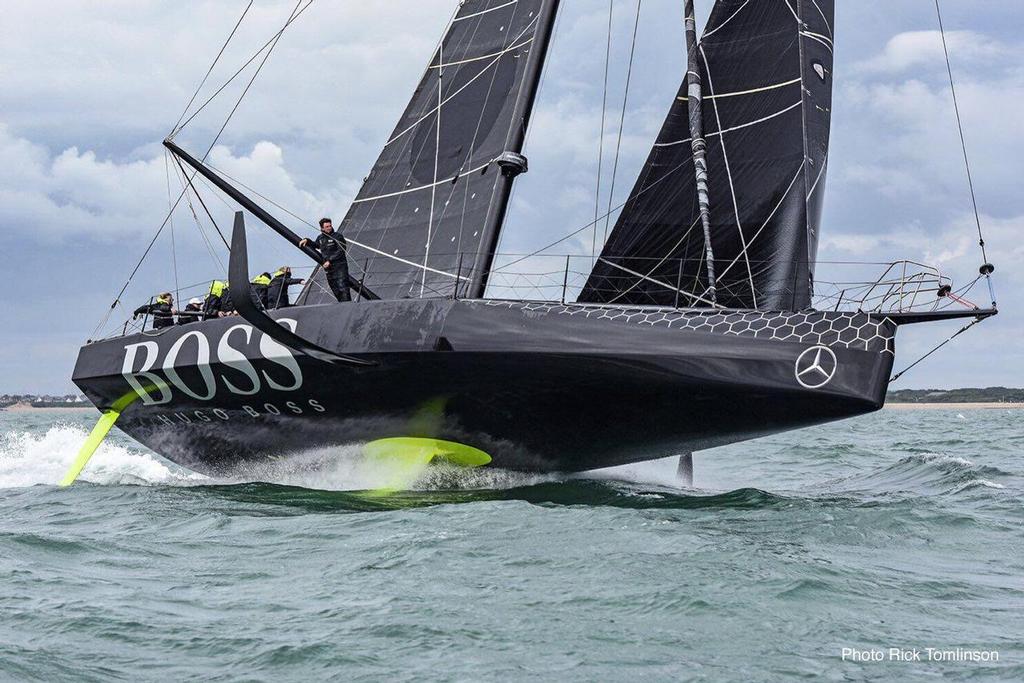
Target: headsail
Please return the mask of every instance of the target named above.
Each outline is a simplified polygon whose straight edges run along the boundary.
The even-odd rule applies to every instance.
[[[458,292],[480,296],[506,208],[512,178],[526,167],[520,153],[559,0],[463,0],[417,89],[340,227],[349,242],[353,272],[384,299],[453,294],[459,265],[463,269]],[[304,292],[302,303],[318,303],[328,290],[314,285]],[[369,263],[364,276],[360,269],[365,261]]]
[[[719,304],[726,307],[795,310],[810,305],[828,149],[831,109],[834,0],[717,0],[698,48],[704,87],[703,127],[707,143],[707,163],[710,180],[711,230]],[[701,229],[688,120],[687,85],[685,79],[629,199],[581,295],[581,301],[671,305],[677,300],[684,305],[709,305],[704,233]]]

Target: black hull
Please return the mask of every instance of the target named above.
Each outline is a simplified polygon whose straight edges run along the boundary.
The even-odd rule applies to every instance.
[[[117,425],[129,435],[174,462],[203,473],[222,474],[297,452],[398,436],[427,436],[465,443],[488,452],[497,467],[546,471],[579,471],[665,457],[870,412],[882,407],[892,366],[895,324],[863,314],[682,311],[488,301],[406,300],[296,307],[273,315],[291,321],[297,333],[324,348],[377,363],[371,366],[331,364],[289,351],[236,317],[93,343],[81,349],[73,381],[101,410],[144,385],[162,385],[126,409]]]

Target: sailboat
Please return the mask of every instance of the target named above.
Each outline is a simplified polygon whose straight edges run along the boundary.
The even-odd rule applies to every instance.
[[[461,0],[407,107],[339,227],[348,241],[355,301],[337,303],[318,269],[292,307],[266,312],[251,294],[246,232],[255,220],[319,262],[294,231],[228,177],[169,138],[163,144],[189,172],[238,205],[231,237],[229,288],[239,315],[153,330],[129,330],[82,346],[72,380],[125,433],[178,465],[207,474],[223,474],[313,448],[394,443],[509,469],[574,472],[674,456],[876,411],[883,406],[894,363],[895,336],[902,325],[957,318],[979,321],[996,313],[995,302],[979,308],[939,276],[908,275],[905,262],[863,290],[881,296],[839,297],[827,308],[815,305],[815,268],[828,166],[833,80],[834,0],[717,0],[698,40],[691,0],[686,1],[687,69],[634,187],[577,294],[567,297],[568,265],[560,295],[544,297],[487,296],[512,186],[529,169],[524,143],[560,4],[558,0]],[[993,267],[985,263],[978,279],[989,279]]]

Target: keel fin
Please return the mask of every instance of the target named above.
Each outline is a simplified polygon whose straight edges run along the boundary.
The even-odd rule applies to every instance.
[[[681,485],[688,487],[693,487],[693,453],[690,452],[679,455],[677,467],[677,477]]]

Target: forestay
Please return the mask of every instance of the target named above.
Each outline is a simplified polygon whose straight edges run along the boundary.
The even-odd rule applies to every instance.
[[[349,243],[353,277],[364,278],[369,289],[386,299],[454,294],[460,264],[459,293],[481,295],[505,210],[512,178],[522,170],[514,154],[520,152],[557,6],[557,0],[463,0],[416,91],[340,226]],[[304,294],[303,303],[317,303],[330,296],[320,273]]]
[[[828,152],[831,108],[834,0],[717,0],[698,48],[704,88],[703,126],[707,144],[711,228],[719,306],[795,311],[810,306]],[[709,306],[704,233],[701,229],[688,120],[687,86],[685,78],[649,157],[579,300],[591,302]]]

